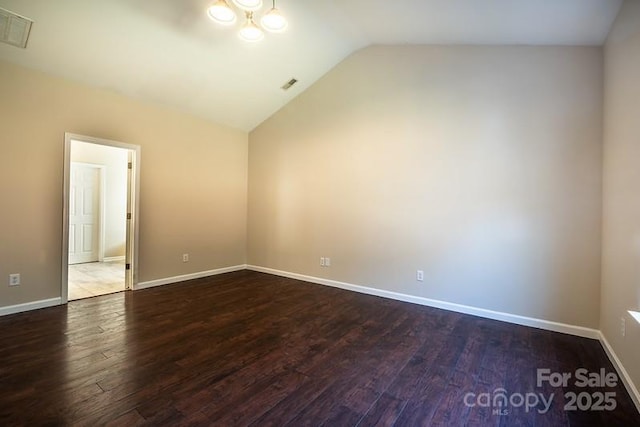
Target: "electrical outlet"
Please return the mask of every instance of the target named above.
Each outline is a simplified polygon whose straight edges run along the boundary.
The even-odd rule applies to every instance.
[[[326,267],[330,267],[331,265],[331,259],[328,257],[326,257],[325,260],[325,265]]]
[[[21,279],[20,274],[10,274],[9,277],[9,286],[16,286],[20,285]]]
[[[626,319],[623,317],[621,317],[620,320],[621,336],[624,337],[625,337],[626,333]]]
[[[183,254],[183,255],[182,259],[184,263],[189,262],[189,254]]]
[[[416,280],[419,281],[424,281],[424,272],[421,270],[417,270],[416,273]]]
[[[320,260],[320,266],[323,267],[324,267],[326,262],[324,257],[321,257]]]

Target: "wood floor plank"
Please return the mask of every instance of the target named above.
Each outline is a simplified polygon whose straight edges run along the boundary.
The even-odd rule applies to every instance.
[[[430,425],[511,426],[640,425],[640,417],[621,382],[614,387],[581,389],[588,392],[606,391],[616,393],[616,411],[564,411],[565,392],[576,391],[576,387],[536,387],[536,369],[547,368],[555,372],[572,372],[581,367],[615,372],[599,342],[341,290],[250,271],[241,271],[133,292],[126,292],[71,302],[67,305],[0,317],[0,425],[23,426],[51,425],[252,426],[407,426]],[[499,389],[523,393],[531,391],[555,396],[548,413],[517,409],[498,415],[492,407],[465,405],[466,394],[494,393]]]
[[[430,425],[433,417],[444,395],[445,390],[451,374],[450,368],[442,366],[434,365],[424,377],[420,388],[415,395],[410,398],[400,415],[396,423],[398,425],[419,426]]]
[[[358,425],[363,426],[389,427],[394,425],[400,414],[404,408],[406,402],[396,398],[387,393],[383,393],[380,397],[372,406],[365,416],[360,421]]]
[[[448,384],[442,394],[439,404],[436,408],[431,423],[434,425],[448,426],[458,424],[466,424],[471,408],[461,404],[464,400],[467,390],[473,390],[475,382],[475,376],[467,372],[458,370],[452,373]]]

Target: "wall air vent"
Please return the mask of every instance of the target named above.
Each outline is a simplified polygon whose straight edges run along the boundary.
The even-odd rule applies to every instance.
[[[0,8],[0,42],[6,43],[21,48],[26,48],[27,43],[33,21],[29,19],[11,12],[4,9]]]
[[[290,80],[282,86],[282,90],[286,90],[285,91],[289,89],[298,82],[298,80],[294,78],[293,78]]]

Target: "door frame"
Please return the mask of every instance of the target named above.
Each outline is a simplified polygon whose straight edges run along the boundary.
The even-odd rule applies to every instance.
[[[98,194],[98,221],[99,225],[98,230],[98,261],[103,262],[104,258],[105,224],[105,219],[106,193],[105,189],[106,181],[106,166],[97,164],[82,162],[76,162],[70,161],[69,173],[71,170],[71,165],[78,165],[97,169],[99,173]],[[71,178],[67,187],[68,190],[70,188]],[[68,220],[66,224],[70,224]]]
[[[127,204],[130,208],[130,219],[127,218],[127,249],[126,262],[130,269],[125,271],[125,290],[133,290],[138,282],[139,214],[140,177],[141,147],[137,145],[71,133],[65,133],[64,148],[63,183],[63,219],[62,252],[61,303],[65,305],[68,301],[69,215],[71,148],[71,141],[76,141],[125,149],[129,151],[128,188]]]

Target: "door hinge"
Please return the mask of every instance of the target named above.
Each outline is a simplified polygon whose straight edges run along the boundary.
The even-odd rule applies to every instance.
[[[131,267],[130,263],[126,263],[128,264],[125,264],[125,270],[130,270],[131,268]]]
[[[127,220],[131,220],[132,216],[132,215],[131,213],[127,213],[126,218]]]
[[[128,169],[132,169],[132,162],[128,162]]]

